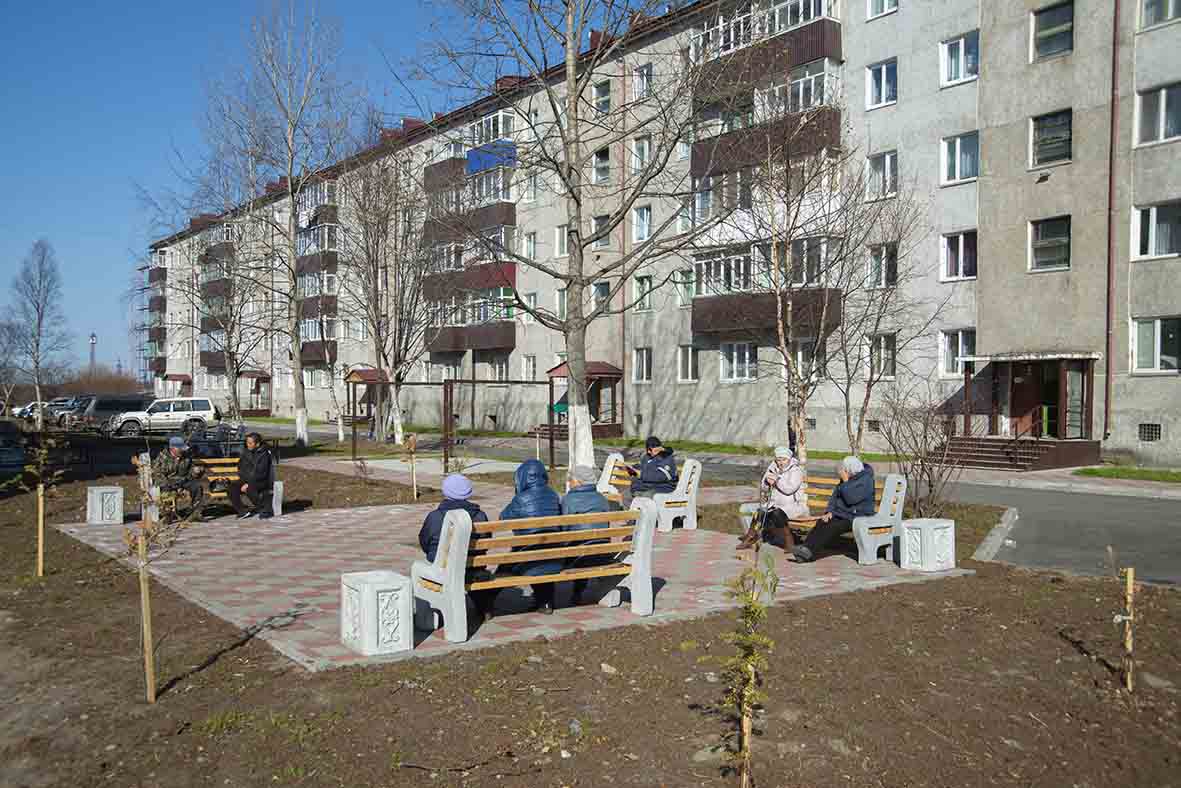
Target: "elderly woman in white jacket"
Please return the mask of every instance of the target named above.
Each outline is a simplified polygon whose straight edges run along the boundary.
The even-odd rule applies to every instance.
[[[804,471],[787,447],[776,447],[772,463],[767,468],[761,482],[765,505],[761,523],[756,520],[740,541],[739,549],[748,549],[761,540],[786,550],[792,546],[792,540],[788,525],[790,520],[808,517]]]

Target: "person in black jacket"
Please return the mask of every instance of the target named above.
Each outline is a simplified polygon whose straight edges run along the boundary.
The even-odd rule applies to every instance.
[[[672,449],[664,447],[657,436],[648,436],[645,445],[645,454],[638,467],[627,466],[628,473],[636,478],[632,482],[629,495],[625,497],[624,506],[629,508],[634,497],[651,497],[658,493],[670,493],[675,491],[679,480],[677,468]]]
[[[443,501],[426,516],[418,538],[426,560],[433,563],[436,558],[447,512],[454,510],[463,510],[468,513],[473,523],[488,522],[487,514],[475,503],[469,500],[473,490],[470,480],[460,474],[450,474],[442,482]],[[471,591],[472,600],[481,618],[492,619],[497,590]],[[468,568],[465,573],[465,582],[481,581],[491,579],[493,575],[483,568]]]
[[[260,433],[253,432],[246,435],[244,451],[240,457],[238,466],[239,482],[230,485],[228,493],[232,506],[238,514],[238,519],[245,519],[257,514],[260,520],[272,517],[271,505],[272,497],[271,485],[272,459],[269,450],[262,445]],[[249,509],[244,505],[243,496],[250,503]]]
[[[841,481],[834,489],[827,506],[825,514],[821,516],[802,544],[790,549],[797,562],[809,562],[814,560],[815,554],[826,547],[837,537],[852,530],[853,520],[857,517],[873,515],[875,511],[875,486],[873,468],[854,456],[846,456],[837,471]]]

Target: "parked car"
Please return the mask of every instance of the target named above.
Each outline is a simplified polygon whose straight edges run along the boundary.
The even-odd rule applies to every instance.
[[[97,395],[81,412],[76,414],[73,428],[85,430],[96,430],[104,432],[111,432],[114,424],[123,413],[144,411],[146,398],[141,395]]]
[[[0,482],[20,474],[23,470],[26,460],[23,434],[19,426],[16,422],[6,419],[0,419]]]
[[[112,433],[121,436],[136,436],[146,433],[173,432],[181,432],[187,435],[220,421],[221,413],[208,398],[179,397],[155,400],[146,410],[127,412],[118,417],[112,425]]]
[[[34,401],[27,404],[16,410],[13,414],[14,417],[28,421],[34,420],[37,410],[46,408],[49,403],[42,401]]]
[[[73,401],[73,397],[57,397],[49,401],[46,406],[46,420],[51,421],[55,420],[57,415],[62,411],[68,409]]]
[[[57,423],[59,427],[73,428],[77,419],[86,408],[92,403],[96,395],[82,395],[74,398],[69,405],[58,412],[57,417]]]

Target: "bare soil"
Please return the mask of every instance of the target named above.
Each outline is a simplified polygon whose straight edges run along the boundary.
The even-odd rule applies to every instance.
[[[26,494],[0,498],[0,698],[0,786],[403,786],[407,785],[656,786],[737,785],[723,762],[734,725],[719,709],[721,660],[732,652],[720,636],[735,624],[731,614],[653,627],[637,626],[382,666],[311,674],[156,583],[152,587],[161,695],[155,707],[143,702],[137,583],[120,565],[52,529],[48,531],[48,577],[32,579],[32,505]],[[1136,643],[1142,682],[1131,697],[1118,688],[1119,638],[1111,617],[1121,606],[1117,581],[1073,578],[964,561],[977,575],[806,601],[770,610],[766,631],[776,640],[753,761],[758,786],[1181,786],[1177,687],[1181,685],[1181,598],[1172,588],[1141,588]],[[288,466],[289,497],[320,507],[393,502],[398,486],[324,474],[307,476]],[[84,481],[62,486],[49,509],[53,522],[80,520]],[[701,524],[736,531],[736,519],[727,507],[711,507]],[[995,522],[995,511],[982,511],[979,522]]]

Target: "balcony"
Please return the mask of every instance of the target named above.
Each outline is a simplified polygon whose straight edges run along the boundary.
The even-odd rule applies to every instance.
[[[168,269],[166,267],[156,266],[149,269],[148,276],[148,283],[150,285],[166,281]]]
[[[148,327],[148,341],[154,342],[161,345],[166,341],[167,333],[166,327],[162,326]]]
[[[692,304],[691,329],[694,334],[745,334],[756,337],[774,333],[777,325],[775,292],[736,292],[695,297]],[[834,288],[798,289],[784,296],[791,299],[792,309],[793,333],[797,336],[814,336],[835,330],[841,323],[842,290]],[[824,330],[820,331],[822,318]]]
[[[311,296],[300,300],[299,304],[300,314],[305,319],[317,319],[322,314],[328,317],[336,316],[338,307],[338,295],[321,295],[319,296]]]
[[[163,375],[165,373],[167,365],[167,358],[164,356],[154,356],[149,359],[148,364],[148,368],[151,373],[159,375]]]
[[[231,281],[226,275],[220,278],[212,279],[202,282],[200,286],[200,292],[203,299],[207,299],[217,297],[229,297],[231,289]]]
[[[427,349],[431,352],[462,352],[468,350],[512,350],[515,346],[515,337],[516,323],[512,320],[501,320],[492,322],[463,326],[445,326],[438,329],[433,338],[428,341]]]
[[[692,143],[690,169],[693,178],[734,171],[747,167],[765,164],[769,156],[784,162],[817,155],[823,150],[835,147],[840,143],[841,127],[841,113],[836,107],[821,107],[806,113],[790,113],[760,125],[739,129]]]
[[[426,192],[432,193],[462,185],[465,179],[466,157],[444,159],[428,165],[424,168],[423,179],[423,187]]]
[[[309,341],[301,343],[300,357],[303,364],[323,364],[336,359],[338,350],[336,340]]]
[[[802,32],[826,23],[838,26],[837,47],[839,42],[838,0],[780,0],[769,8],[752,10],[727,17],[721,13],[708,27],[692,36],[690,44],[690,57],[693,63],[704,64],[742,50],[762,45],[768,42]],[[800,41],[796,40],[783,47],[789,51],[800,47]],[[798,63],[807,62],[823,55],[802,58]]]
[[[423,229],[424,243],[431,244],[452,241],[461,241],[475,233],[488,228],[502,226],[517,226],[516,203],[500,201],[477,208],[464,216],[428,218]]]
[[[296,264],[296,274],[319,272],[336,272],[338,268],[338,261],[339,255],[337,251],[319,251],[297,257]]]
[[[152,295],[148,301],[148,312],[166,312],[166,297],[161,295]]]
[[[477,291],[503,287],[515,288],[517,279],[517,267],[515,262],[493,262],[431,275],[425,278],[423,285],[423,294],[428,301],[441,301],[458,292]]]
[[[223,351],[205,351],[200,351],[198,360],[200,365],[208,370],[225,370],[225,357]]]

